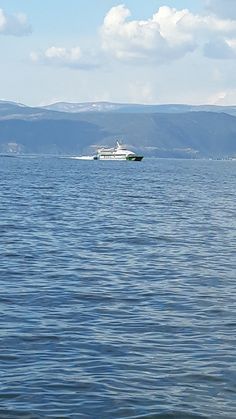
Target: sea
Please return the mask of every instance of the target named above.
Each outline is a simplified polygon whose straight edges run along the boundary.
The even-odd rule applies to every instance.
[[[236,161],[158,159],[144,158],[142,162],[102,161],[88,161],[42,156],[1,157],[0,158],[0,419],[42,419],[46,418],[95,419],[131,418],[140,419],[236,419]]]

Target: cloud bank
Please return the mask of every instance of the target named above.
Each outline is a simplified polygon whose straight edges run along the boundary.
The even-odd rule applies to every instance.
[[[219,17],[213,14],[203,15],[192,14],[188,9],[179,10],[165,6],[160,7],[158,11],[148,20],[130,20],[131,12],[123,5],[119,5],[111,8],[105,17],[101,30],[102,44],[103,49],[117,59],[129,62],[134,61],[163,63],[178,59],[189,53],[201,48],[204,54],[210,58],[235,58],[236,20],[227,19]]]
[[[3,9],[0,9],[0,34],[5,35],[20,36],[24,36],[29,34],[33,31],[30,25],[27,21],[27,18],[25,14],[19,13],[14,15],[10,15],[6,13],[5,13]]]
[[[45,51],[31,52],[31,61],[38,63],[60,67],[67,67],[72,69],[89,70],[99,67],[111,58],[121,62],[146,65],[156,65],[168,63],[180,59],[191,52],[200,51],[206,58],[223,60],[236,58],[236,0],[205,0],[207,14],[195,14],[187,9],[178,10],[167,6],[162,6],[147,20],[132,20],[130,10],[122,4],[111,8],[106,15],[100,30],[100,39],[101,43],[96,55],[87,52],[83,54],[80,47],[65,48],[60,46],[50,46]],[[232,17],[235,11],[235,19],[225,16],[224,11],[231,4]],[[0,16],[0,29],[1,27],[1,14]]]

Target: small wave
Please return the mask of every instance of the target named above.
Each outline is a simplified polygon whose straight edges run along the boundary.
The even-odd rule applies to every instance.
[[[165,413],[151,414],[138,416],[134,416],[129,419],[208,419],[211,417],[202,415],[191,413],[189,413],[181,411],[174,411],[172,412]]]

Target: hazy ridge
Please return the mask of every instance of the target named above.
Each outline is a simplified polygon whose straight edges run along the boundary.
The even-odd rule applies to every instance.
[[[147,156],[196,158],[203,157],[221,158],[234,157],[236,153],[236,107],[199,106],[181,105],[144,105],[114,104],[106,102],[79,104],[58,103],[47,107],[30,107],[12,102],[0,101],[0,153],[7,153],[81,154],[91,152],[91,146],[98,144],[112,145],[117,138]]]

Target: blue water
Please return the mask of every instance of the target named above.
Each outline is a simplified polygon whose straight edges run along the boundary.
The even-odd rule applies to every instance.
[[[236,205],[236,162],[167,160],[145,159],[141,162],[102,162],[49,158],[14,158],[0,157],[0,309],[0,418],[18,419],[49,418],[179,418],[236,418]]]

